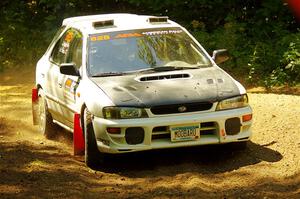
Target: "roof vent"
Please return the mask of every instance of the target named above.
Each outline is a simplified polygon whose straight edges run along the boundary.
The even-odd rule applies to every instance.
[[[99,21],[93,22],[93,27],[96,28],[103,28],[110,27],[114,26],[114,20],[106,20],[104,21]]]
[[[148,22],[153,24],[168,23],[168,17],[167,16],[164,16],[160,17],[152,17],[148,18]]]
[[[140,78],[140,81],[155,81],[159,80],[172,79],[176,79],[189,78],[190,76],[191,75],[185,73],[183,74],[174,74],[166,75],[150,76],[145,76]]]

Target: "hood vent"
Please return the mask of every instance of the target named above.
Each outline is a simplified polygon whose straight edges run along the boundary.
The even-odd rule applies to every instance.
[[[140,81],[152,81],[161,80],[170,79],[174,79],[189,78],[190,76],[190,74],[183,73],[185,74],[174,74],[166,75],[150,76],[145,76],[140,78]]]

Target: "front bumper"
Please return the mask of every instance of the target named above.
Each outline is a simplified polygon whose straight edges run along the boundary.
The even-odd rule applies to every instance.
[[[250,139],[252,134],[250,128],[253,120],[243,122],[243,116],[246,115],[252,114],[252,108],[247,107],[236,109],[203,113],[196,113],[162,116],[149,118],[135,119],[111,120],[95,117],[94,116],[93,124],[98,147],[99,151],[106,153],[121,153],[156,149],[181,147],[203,145],[246,141]],[[189,141],[173,142],[171,141],[169,127],[176,125],[186,125],[189,124],[200,124],[200,139]],[[138,144],[128,144],[125,137],[126,135],[126,129],[130,127],[139,127],[143,129],[144,133],[144,137],[142,142]],[[225,122],[232,118],[238,119],[239,117],[240,125],[238,132],[231,133]],[[111,134],[107,132],[107,129],[112,127],[121,128],[121,134]]]

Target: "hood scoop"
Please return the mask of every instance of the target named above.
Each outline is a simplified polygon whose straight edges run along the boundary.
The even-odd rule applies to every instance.
[[[153,81],[161,80],[174,79],[186,79],[191,77],[191,75],[187,73],[182,73],[178,74],[174,74],[162,75],[158,75],[152,76],[154,75],[148,76],[144,76],[139,78],[138,80],[142,82]]]

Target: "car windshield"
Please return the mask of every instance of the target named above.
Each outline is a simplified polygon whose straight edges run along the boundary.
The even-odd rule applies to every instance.
[[[103,76],[120,75],[133,72],[149,71],[158,69],[162,71],[177,70],[188,68],[211,67],[211,62],[194,41],[180,28],[161,28],[159,29],[149,29],[113,32],[91,35],[88,40],[88,74],[91,76]]]

